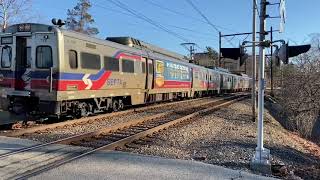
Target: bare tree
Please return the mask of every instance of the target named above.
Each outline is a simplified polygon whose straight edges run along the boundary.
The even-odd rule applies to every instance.
[[[31,7],[31,0],[0,0],[0,23],[1,27],[0,27],[2,31],[7,28],[9,24],[14,23],[15,23],[23,18],[27,17],[26,16],[25,14],[29,14],[31,13],[26,13]]]
[[[292,129],[298,131],[302,135],[306,137],[312,137],[312,132],[319,117],[320,103],[320,52],[319,47],[320,35],[313,34],[311,40],[312,47],[308,53],[303,54],[292,60],[292,63],[287,65],[282,68],[282,72],[283,80],[280,95],[280,102],[284,109],[285,113],[288,118],[287,125]]]
[[[207,53],[209,57],[213,62],[213,63],[217,68],[218,64],[218,60],[217,62],[218,58],[218,52],[214,49],[211,47],[208,46],[206,47]]]
[[[87,11],[91,8],[91,4],[89,0],[79,0],[79,1],[76,6],[72,9],[68,9],[67,16],[67,28],[72,30],[90,35],[94,35],[99,33],[98,29],[94,27],[91,27],[91,23],[92,24],[95,22],[91,15]]]

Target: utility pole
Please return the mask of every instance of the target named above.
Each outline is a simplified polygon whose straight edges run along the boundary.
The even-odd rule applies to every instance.
[[[221,67],[221,41],[222,35],[220,31],[219,32],[219,54],[218,63],[218,67]]]
[[[273,46],[271,46],[271,47],[270,51],[271,49],[271,55],[270,53],[271,57],[270,67],[271,66],[270,70],[270,74],[271,78],[270,76],[271,84],[271,96],[273,96],[273,58],[272,60],[273,54]],[[273,38],[272,27],[271,25],[270,41],[273,42]]]
[[[197,44],[193,43],[182,43],[181,45],[186,48],[189,52],[190,59],[193,64],[194,62],[194,54],[195,50],[194,46]]]
[[[252,49],[252,121],[254,121],[255,123],[256,117],[256,47],[255,49],[256,44],[253,42],[256,42],[256,11],[257,13],[256,4],[256,0],[253,0],[253,18],[252,35],[252,40],[253,44]]]
[[[257,145],[256,149],[255,154],[251,162],[251,167],[253,170],[265,173],[270,173],[271,171],[271,167],[269,159],[270,159],[270,150],[264,148],[263,141],[263,125],[264,103],[264,97],[265,79],[265,75],[264,71],[265,67],[265,38],[266,32],[265,34],[266,18],[266,11],[267,1],[265,0],[261,0],[260,9],[260,25],[259,48],[259,60],[260,58],[259,67],[259,86],[258,91],[259,89],[258,96],[258,132]]]

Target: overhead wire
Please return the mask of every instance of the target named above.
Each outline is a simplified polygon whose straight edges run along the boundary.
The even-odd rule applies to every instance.
[[[208,24],[207,21],[205,21],[199,18],[197,18],[193,16],[189,15],[185,13],[180,12],[173,9],[169,8],[157,3],[152,0],[144,0],[144,2],[146,2],[160,9],[162,9],[177,15],[182,16],[187,18],[192,19],[195,21],[200,22],[206,24]],[[229,28],[224,27],[219,25],[215,25],[221,29],[223,29],[227,30],[231,32],[234,32],[239,33]]]
[[[135,17],[136,18],[140,19],[147,22],[157,28],[168,33],[169,34],[176,37],[176,38],[180,39],[185,42],[190,42],[190,40],[175,32],[167,28],[159,23],[134,10],[130,8],[125,4],[117,0],[110,0],[106,2],[110,2],[121,9],[130,13],[120,12],[114,9],[112,9],[112,11]],[[182,27],[171,25],[167,25],[175,28],[185,30],[185,31],[196,32],[195,30],[190,29]],[[105,8],[104,7],[96,3],[95,4],[95,5],[101,8]],[[203,50],[204,49],[199,46],[199,48]],[[197,33],[199,33],[198,31]],[[109,8],[108,9],[109,11]]]
[[[161,23],[162,24],[173,28],[182,30],[190,32],[196,33],[198,34],[194,34],[200,37],[201,36],[209,38],[213,38],[212,37],[210,33],[206,33],[198,31],[184,27],[173,25],[165,23]],[[106,9],[106,10],[121,14],[128,16],[132,16],[130,17],[138,18],[132,14],[117,10],[110,7],[106,7],[101,5],[97,3],[91,3],[95,6],[99,8]],[[159,22],[152,20],[155,22],[160,24],[160,22]]]
[[[186,0],[200,15],[203,19],[205,19],[206,22],[210,25],[218,32],[220,32],[220,31],[217,27],[217,26],[212,23],[201,11],[201,10],[196,7],[198,6],[195,6],[193,2],[190,0]]]
[[[212,23],[204,14],[204,12],[203,14],[199,8],[197,8],[197,6],[190,0],[185,0],[192,8],[193,6],[193,8],[202,18],[206,20],[206,22],[210,25],[219,33],[220,31],[215,24]],[[227,41],[228,43],[234,47],[235,47],[233,43],[228,39],[225,37],[224,37]]]
[[[241,41],[244,41],[248,38],[250,34],[246,34],[248,35]]]
[[[160,29],[161,29],[169,34],[170,34],[175,37],[185,42],[191,42],[188,39],[182,36],[175,32],[170,30],[158,23],[149,18],[142,14],[130,8],[125,4],[117,0],[110,0],[107,2],[110,2],[115,5],[122,9],[123,9],[127,11],[132,14],[138,18],[143,20],[147,22]]]
[[[197,35],[201,35],[206,36],[209,38],[214,38],[211,33],[207,33],[198,31],[193,29],[188,28],[175,25],[165,23],[161,23],[162,24],[168,26],[178,29],[180,29],[186,31],[197,33]],[[94,2],[91,4],[100,8],[117,13],[133,17],[137,18],[133,14],[125,13],[127,12],[120,11],[109,6],[110,7],[106,7]],[[183,15],[183,13],[179,13],[178,11],[171,10],[172,12],[176,12],[176,14]],[[143,0],[147,2],[153,3],[153,2],[149,0]],[[200,19],[194,18],[196,19],[200,21],[202,20]],[[152,20],[155,22],[161,24],[159,22]],[[207,22],[203,21],[201,22],[205,23]],[[159,5],[155,3],[154,3],[155,5]],[[229,29],[225,28],[223,28],[227,30]],[[216,38],[214,39],[218,40],[218,38]],[[222,28],[224,27],[218,26]],[[169,7],[168,10],[170,10]],[[159,6],[161,7],[160,4]],[[163,8],[165,8],[164,6]],[[231,29],[230,31],[232,31]],[[100,2],[101,4],[101,1]]]

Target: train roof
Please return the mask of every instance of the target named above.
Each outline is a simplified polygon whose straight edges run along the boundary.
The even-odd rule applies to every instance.
[[[150,44],[140,40],[136,39],[132,37],[107,37],[106,40],[114,42],[125,45],[130,47],[139,48],[137,49],[143,48],[147,49],[153,52],[154,53],[162,54],[176,59],[188,61],[183,55],[173,52],[157,46]]]
[[[133,53],[135,53],[151,57],[152,58],[162,60],[168,60],[187,65],[191,67],[195,67],[201,69],[206,69],[224,74],[231,74],[231,72],[226,69],[220,68],[214,68],[212,69],[201,66],[195,64],[189,63],[187,59],[182,55],[165,49],[145,42],[131,37],[107,37],[105,40],[87,35],[74,31],[65,29],[57,26],[51,25],[42,24],[34,23],[24,23],[12,25],[5,29],[5,33],[24,33],[47,32],[60,32],[64,35],[76,38],[85,40],[90,42],[104,45],[124,50]],[[249,76],[240,75],[247,78]]]

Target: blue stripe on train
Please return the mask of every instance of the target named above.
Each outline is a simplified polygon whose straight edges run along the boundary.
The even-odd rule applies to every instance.
[[[85,74],[83,73],[57,73],[52,75],[54,79],[65,80],[82,80]],[[36,79],[46,79],[50,74],[50,72],[48,71],[32,71],[30,75],[31,78]],[[101,77],[105,72],[104,68],[103,70],[102,68],[98,73],[89,75],[89,79],[95,81],[101,78]],[[3,74],[4,78],[14,78],[14,75],[15,71],[7,70],[0,70],[0,73]],[[21,76],[23,72],[19,72],[17,73]]]

